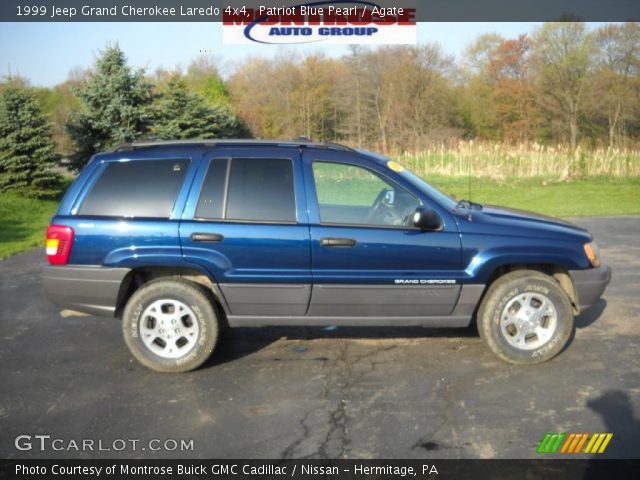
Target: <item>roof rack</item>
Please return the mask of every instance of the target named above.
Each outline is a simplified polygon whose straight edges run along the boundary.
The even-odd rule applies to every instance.
[[[346,151],[356,151],[350,147],[341,144],[328,142],[315,142],[307,139],[287,140],[229,139],[218,140],[210,139],[194,139],[192,140],[172,140],[144,141],[120,144],[111,151],[116,152],[129,151],[139,149],[156,147],[179,146],[207,147],[226,146],[260,146],[305,147],[332,149]]]

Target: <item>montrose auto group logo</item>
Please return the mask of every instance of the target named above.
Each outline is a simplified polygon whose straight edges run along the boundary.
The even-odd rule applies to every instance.
[[[224,9],[223,14],[223,43],[228,44],[296,44],[326,43],[337,44],[416,44],[415,1],[393,2],[393,6],[387,6],[388,2],[374,2],[363,0],[339,0],[337,1],[318,1],[305,3],[287,2],[277,6],[267,3],[237,3]]]

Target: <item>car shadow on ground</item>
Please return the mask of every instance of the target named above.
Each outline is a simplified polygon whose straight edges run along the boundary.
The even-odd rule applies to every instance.
[[[566,351],[572,344],[575,338],[576,329],[582,329],[590,326],[596,322],[602,315],[607,305],[606,299],[599,299],[597,303],[587,310],[574,318],[574,323],[575,327],[572,332],[566,344],[563,348],[560,353]]]
[[[226,330],[221,337],[213,355],[200,369],[204,369],[240,359],[263,349],[283,338],[290,340],[338,339],[345,340],[376,339],[381,340],[390,339],[444,338],[469,338],[478,337],[477,325],[473,322],[467,328],[389,327],[325,327],[276,327],[234,328]],[[592,308],[575,318],[575,326],[579,329],[585,328],[591,325],[599,319],[606,307],[607,302],[601,298]],[[573,333],[565,349],[571,344],[574,338]]]
[[[415,339],[432,337],[437,338],[469,338],[478,337],[476,325],[474,323],[464,328],[391,327],[288,327],[231,328],[223,332],[215,351],[211,357],[200,369],[204,369],[240,359],[257,352],[284,338],[291,341],[320,339],[349,340],[375,339],[379,340],[392,339]]]
[[[581,329],[589,326],[596,322],[601,316],[605,309],[607,305],[607,301],[603,299],[599,299],[597,303],[592,307],[575,318],[574,322],[576,327],[577,328]]]

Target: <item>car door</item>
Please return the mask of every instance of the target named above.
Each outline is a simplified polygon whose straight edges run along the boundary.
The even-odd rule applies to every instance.
[[[395,172],[385,164],[359,154],[333,150],[316,150],[308,149],[303,154],[309,212],[313,287],[308,316],[385,317],[429,317],[450,315],[461,291],[458,280],[461,248],[456,223],[440,209],[444,224],[440,231],[421,231],[411,224],[412,214],[420,204],[435,208],[431,201],[409,186],[403,187]]]
[[[304,315],[308,305],[311,287],[309,236],[299,151],[295,148],[236,148],[216,148],[208,155],[196,179],[180,227],[183,254],[188,261],[199,265],[216,279],[232,316]]]

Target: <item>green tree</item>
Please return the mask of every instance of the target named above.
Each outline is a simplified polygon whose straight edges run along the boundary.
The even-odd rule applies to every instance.
[[[621,24],[612,24],[603,26],[595,32],[595,44],[597,48],[596,67],[594,78],[596,88],[599,93],[594,110],[606,119],[606,125],[608,133],[608,142],[611,147],[623,144],[629,127],[638,124],[638,115],[640,108],[640,96],[636,94],[640,89],[640,22],[628,22]]]
[[[462,64],[467,74],[474,74],[486,76],[487,72],[492,56],[496,50],[506,39],[497,33],[486,33],[479,36],[467,46],[463,53]]]
[[[224,105],[228,106],[230,102],[229,95],[225,84],[219,72],[214,58],[207,55],[201,55],[189,64],[186,74],[186,82],[188,88],[201,96],[212,106]]]
[[[186,82],[178,76],[174,76],[168,81],[166,88],[156,105],[156,116],[157,120],[151,130],[151,137],[163,139],[223,138],[241,138],[248,137],[249,133],[245,125],[225,106],[209,106],[201,96],[188,91]]]
[[[496,94],[490,74],[490,68],[491,60],[498,48],[506,40],[497,33],[487,33],[479,36],[464,50],[460,64],[460,72],[462,83],[461,93],[458,102],[458,107],[462,120],[463,128],[467,136],[496,140],[501,138],[501,133],[496,106]]]
[[[134,71],[128,66],[125,55],[117,45],[106,49],[96,61],[95,68],[82,87],[73,89],[81,107],[70,112],[67,128],[77,147],[76,151],[71,158],[71,166],[76,170],[80,170],[94,153],[108,149],[120,143],[133,141],[145,135],[149,130],[154,118],[152,104],[154,99],[153,86],[146,80],[142,69]]]
[[[44,114],[51,123],[52,133],[52,137],[57,147],[57,151],[66,159],[74,152],[75,145],[67,130],[66,125],[69,114],[71,110],[79,107],[78,102],[72,91],[73,86],[80,82],[69,79],[62,83],[50,88],[38,88],[34,89],[34,93],[38,102],[41,107]]]
[[[2,89],[0,97],[0,191],[15,191],[29,196],[48,197],[57,194],[60,186],[61,176],[51,170],[60,160],[51,136],[50,126],[36,101],[34,94],[27,88],[17,85],[9,85]]]
[[[577,145],[581,117],[586,113],[593,98],[591,77],[594,57],[592,37],[583,22],[558,22],[544,24],[535,34],[533,48],[533,64],[536,75],[536,86],[540,103],[551,117],[563,123],[568,131],[570,144],[573,150]]]

